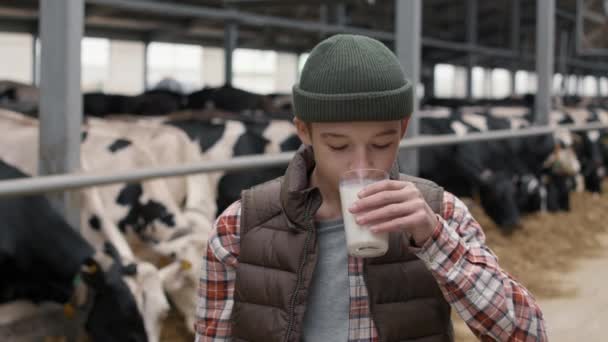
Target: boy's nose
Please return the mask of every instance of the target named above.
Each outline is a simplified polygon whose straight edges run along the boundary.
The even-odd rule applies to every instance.
[[[366,152],[362,151],[357,154],[352,166],[353,169],[365,169],[374,168],[373,164],[371,160],[371,156]]]

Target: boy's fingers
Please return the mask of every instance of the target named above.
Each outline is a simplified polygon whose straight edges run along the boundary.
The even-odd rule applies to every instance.
[[[385,190],[398,190],[403,188],[407,186],[409,182],[398,181],[394,180],[383,180],[371,184],[362,189],[358,194],[358,198],[363,198]]]
[[[378,208],[388,205],[392,203],[399,203],[404,202],[416,197],[415,191],[410,191],[410,189],[404,188],[398,189],[400,190],[381,191],[367,196],[363,198],[356,201],[353,204],[350,209],[351,212],[360,212]]]
[[[415,202],[404,202],[400,203],[396,203],[385,206],[365,213],[357,216],[356,221],[358,224],[365,225],[373,225],[389,221],[398,217],[401,217],[409,215],[415,212],[418,207]]]

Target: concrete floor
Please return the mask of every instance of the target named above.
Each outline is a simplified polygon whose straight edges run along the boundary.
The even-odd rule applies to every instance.
[[[600,237],[605,249],[601,256],[591,259],[584,259],[580,261],[580,266],[574,271],[564,276],[563,281],[568,288],[572,287],[578,292],[571,298],[563,298],[544,300],[540,299],[539,301],[545,317],[550,341],[555,342],[577,341],[594,342],[603,342],[608,340],[606,336],[606,325],[608,325],[608,234]]]
[[[560,280],[566,289],[572,289],[574,293],[571,297],[555,298],[549,299],[537,298],[543,312],[550,342],[607,342],[606,329],[608,325],[608,235],[600,235],[599,239],[604,247],[604,251],[597,256],[581,258],[575,270],[564,275]],[[455,317],[455,327],[458,342],[470,342],[478,340],[470,332],[464,323],[459,319]]]

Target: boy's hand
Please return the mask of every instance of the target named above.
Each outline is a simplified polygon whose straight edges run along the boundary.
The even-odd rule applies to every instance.
[[[358,194],[359,198],[349,210],[354,214],[358,224],[370,226],[371,231],[375,233],[386,232],[404,232],[408,238],[413,238],[417,246],[422,246],[430,237],[438,224],[438,218],[423,198],[420,192],[413,183],[409,182],[393,180],[384,180],[368,185]]]

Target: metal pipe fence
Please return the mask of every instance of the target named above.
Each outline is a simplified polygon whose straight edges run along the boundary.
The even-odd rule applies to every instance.
[[[286,152],[277,154],[240,156],[228,160],[203,162],[177,166],[146,168],[110,173],[102,172],[80,173],[73,173],[0,181],[0,197],[46,193],[126,182],[134,182],[166,177],[184,176],[192,174],[253,169],[286,165],[293,156],[295,152]],[[400,144],[400,149],[406,149],[477,142],[484,141],[508,139],[550,134],[559,129],[566,129],[572,131],[578,131],[608,129],[608,123],[598,123],[579,125],[566,125],[534,127],[518,130],[499,130],[477,133],[471,133],[464,136],[452,135],[424,135],[413,138],[406,138]]]

